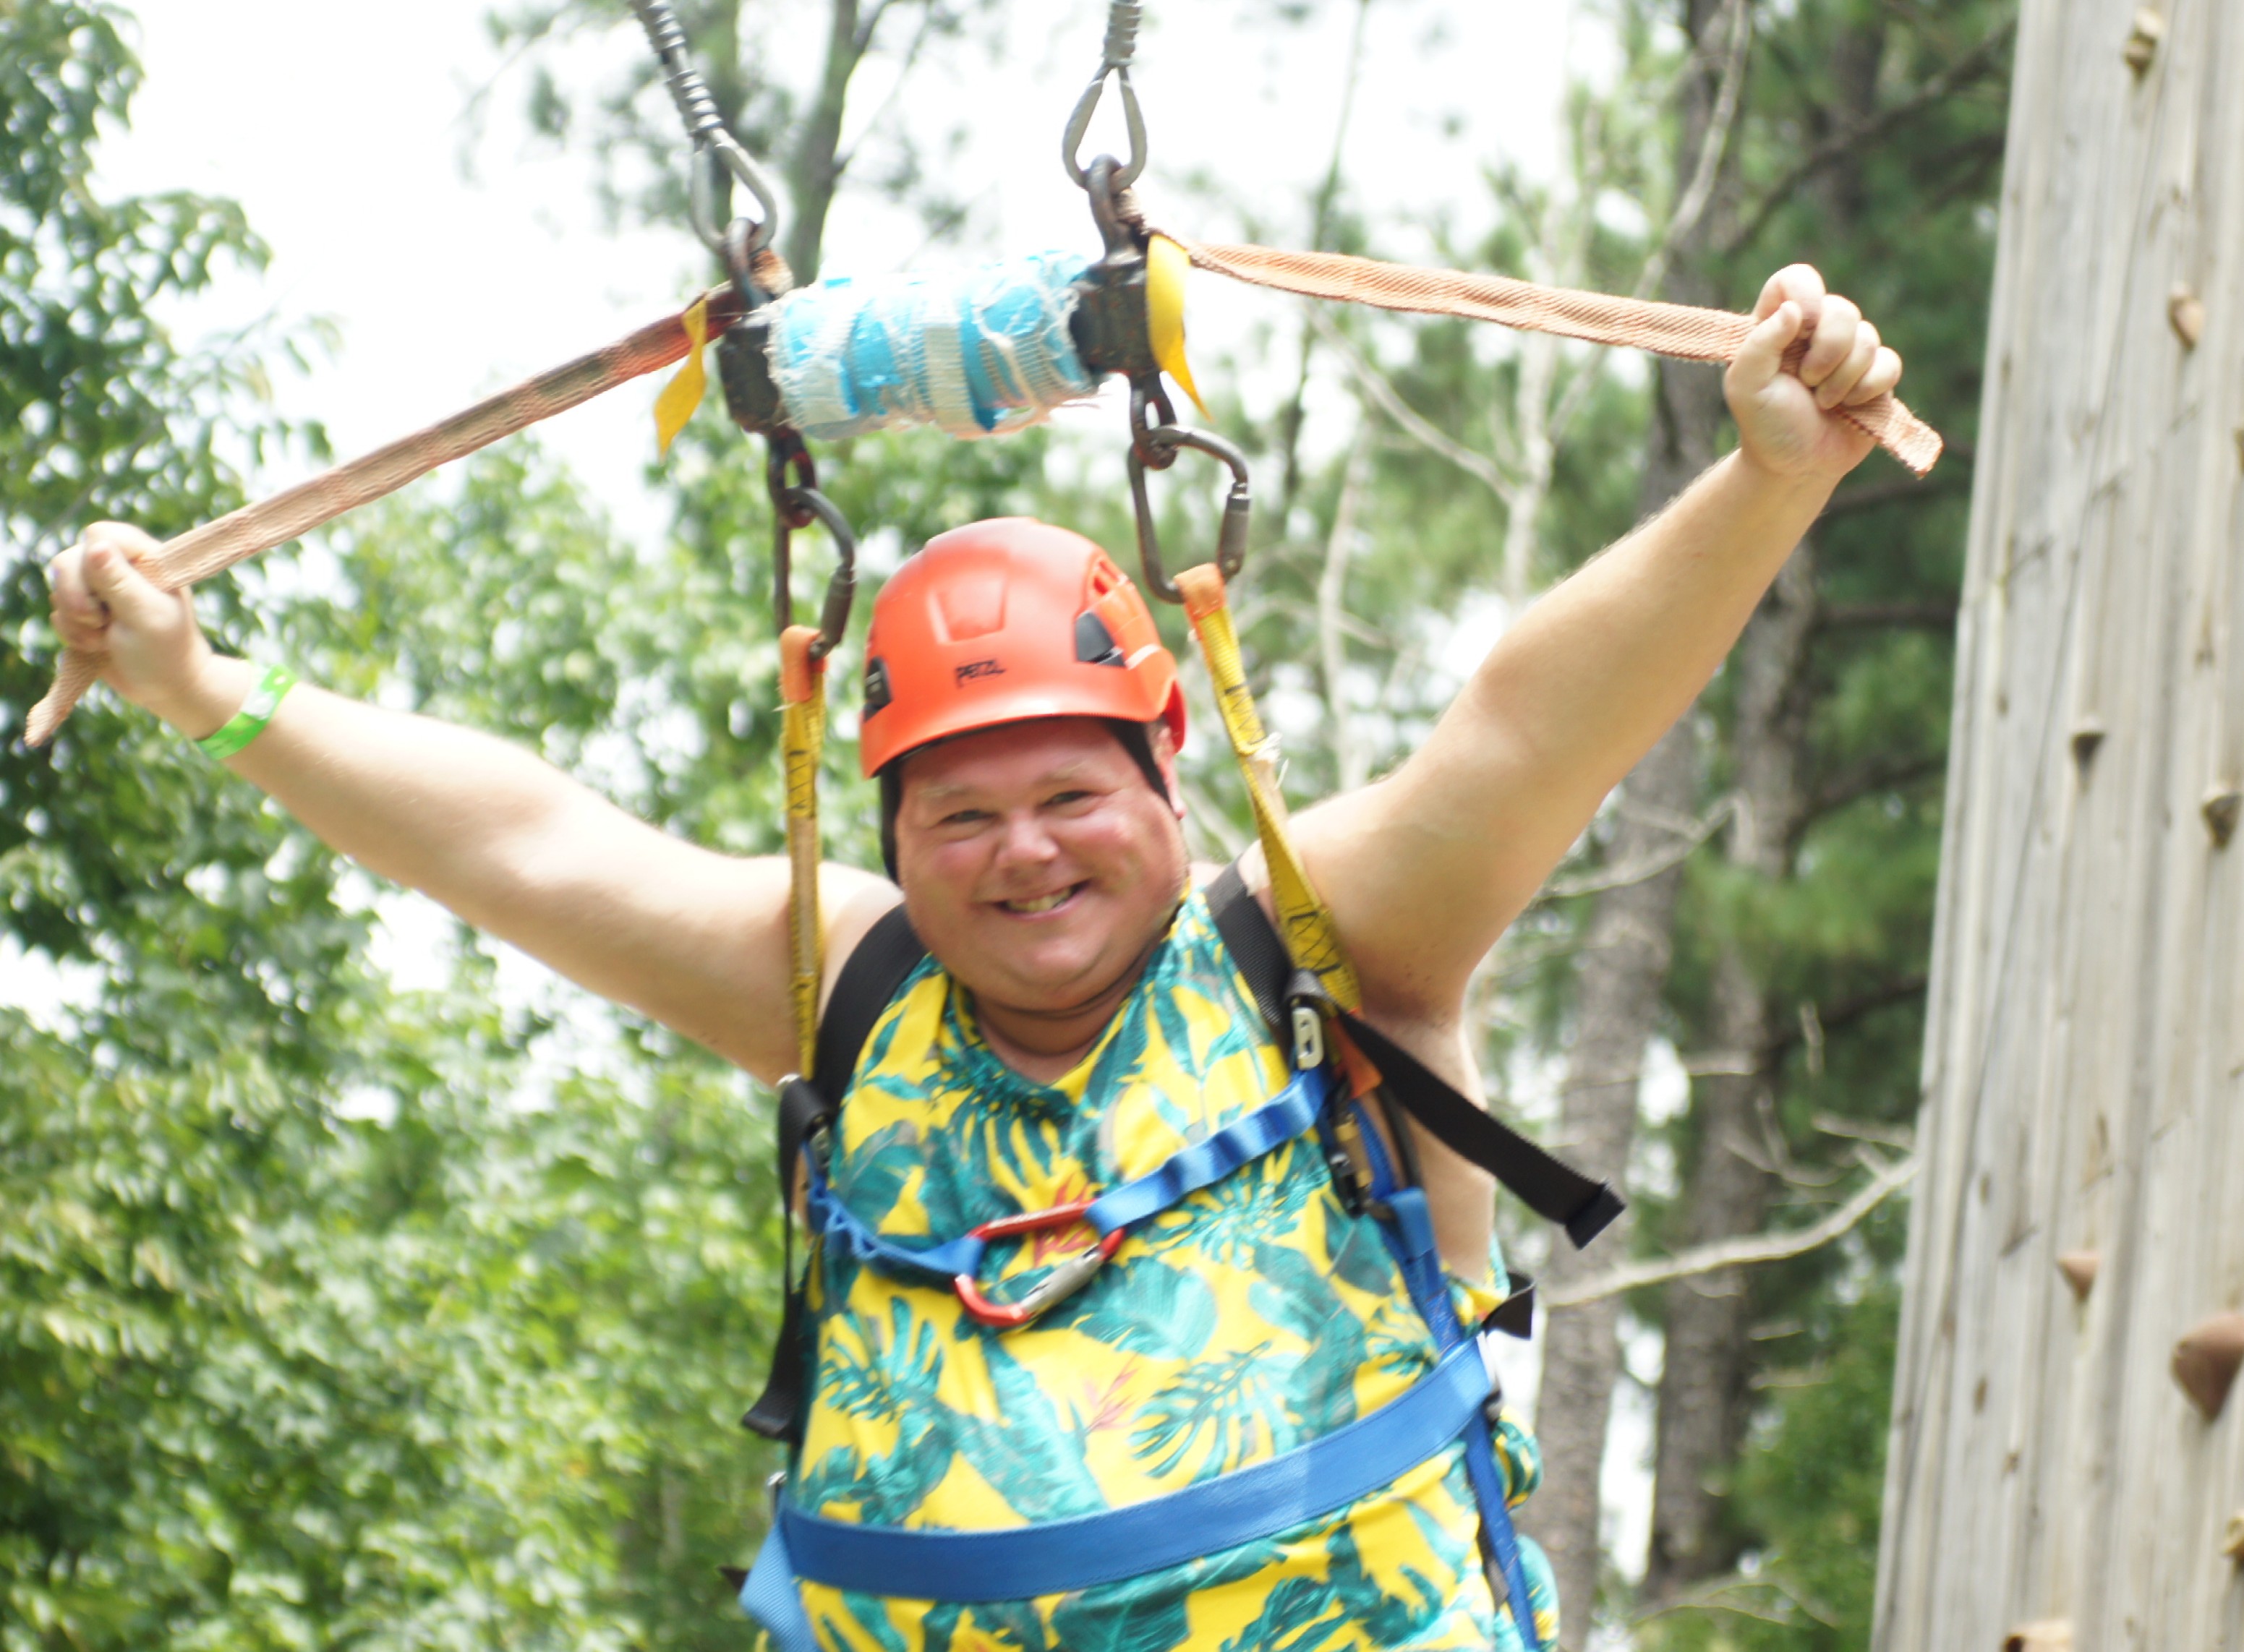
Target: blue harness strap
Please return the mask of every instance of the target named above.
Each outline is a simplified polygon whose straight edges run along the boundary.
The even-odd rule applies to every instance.
[[[1289,1452],[1167,1494],[1117,1509],[1026,1527],[970,1531],[861,1525],[806,1514],[783,1501],[767,1554],[783,1540],[779,1562],[797,1576],[841,1588],[905,1599],[974,1602],[1019,1600],[1087,1588],[1179,1564],[1273,1535],[1367,1497],[1455,1442],[1480,1417],[1489,1386],[1477,1346],[1469,1342],[1450,1352],[1423,1380],[1380,1410]],[[799,1595],[788,1590],[794,1613],[801,1614]]]
[[[1103,1237],[1158,1215],[1288,1142],[1312,1131],[1325,1104],[1330,1080],[1324,1069],[1294,1073],[1281,1092],[1259,1109],[1177,1152],[1150,1172],[1114,1187],[1092,1201],[1081,1219]],[[813,1230],[852,1255],[888,1269],[945,1278],[977,1273],[988,1241],[971,1232],[933,1246],[909,1246],[892,1241],[854,1215],[826,1181],[814,1155],[805,1155],[809,1190],[808,1210]]]
[[[815,1637],[802,1602],[783,1531],[774,1523],[738,1595],[740,1606],[768,1635],[774,1652],[818,1652]]]
[[[1459,1321],[1444,1278],[1429,1207],[1421,1188],[1398,1187],[1378,1136],[1367,1122],[1361,1132],[1373,1173],[1372,1197],[1385,1203],[1391,1215],[1380,1224],[1414,1303],[1449,1359],[1465,1350],[1480,1360],[1478,1340]],[[1477,1409],[1465,1428],[1465,1464],[1492,1557],[1504,1581],[1506,1601],[1527,1652],[1541,1652],[1542,1647],[1523,1554],[1510,1513],[1504,1476],[1496,1461],[1491,1425],[1485,1404]]]

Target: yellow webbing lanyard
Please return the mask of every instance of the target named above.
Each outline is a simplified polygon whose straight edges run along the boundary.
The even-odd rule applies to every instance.
[[[1219,708],[1247,786],[1265,855],[1280,934],[1295,968],[1312,973],[1337,1007],[1352,1014],[1362,1008],[1362,994],[1356,976],[1342,947],[1336,924],[1307,877],[1287,830],[1287,816],[1275,769],[1275,741],[1266,733],[1247,686],[1222,575],[1213,563],[1179,572],[1176,580],[1213,680]]]
[[[819,885],[821,849],[817,808],[817,786],[826,722],[824,658],[811,651],[820,634],[816,626],[793,625],[785,630],[781,639],[781,678],[783,703],[782,745],[786,789],[786,826],[791,877],[788,912],[791,1005],[796,1034],[798,1075],[814,1078],[823,950]]]

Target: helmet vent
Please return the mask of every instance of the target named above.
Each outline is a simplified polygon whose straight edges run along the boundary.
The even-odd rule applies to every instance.
[[[890,705],[893,696],[885,662],[876,657],[867,661],[864,674],[863,704],[862,716],[869,718]]]
[[[1123,667],[1126,662],[1112,633],[1096,612],[1087,610],[1078,615],[1075,624],[1074,637],[1076,657],[1081,664]]]
[[[1002,630],[1005,623],[1007,581],[1001,572],[953,573],[936,584],[932,593],[941,636],[944,642],[959,643]]]

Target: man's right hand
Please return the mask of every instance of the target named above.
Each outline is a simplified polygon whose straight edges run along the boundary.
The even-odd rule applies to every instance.
[[[105,657],[100,678],[126,701],[156,713],[192,738],[202,738],[223,725],[238,708],[249,686],[247,668],[240,661],[222,660],[213,652],[194,617],[188,592],[160,590],[141,570],[159,550],[158,541],[130,524],[105,522],[90,526],[81,541],[50,564],[51,615],[67,646]]]

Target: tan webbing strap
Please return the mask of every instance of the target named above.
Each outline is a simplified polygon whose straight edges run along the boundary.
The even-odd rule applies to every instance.
[[[1170,236],[1184,246],[1194,265],[1237,280],[1305,296],[1416,313],[1446,314],[1606,345],[1639,348],[1686,360],[1725,363],[1734,357],[1757,323],[1749,315],[1541,286],[1500,276],[1402,266],[1349,255],[1274,250],[1255,246],[1205,244]],[[1838,412],[1918,475],[1928,474],[1942,453],[1942,437],[1890,394]],[[1797,345],[1786,357],[1787,368],[1795,370],[1806,349]]]
[[[791,880],[788,909],[791,1006],[798,1047],[797,1075],[814,1078],[819,995],[822,979],[823,942],[819,888],[821,846],[817,806],[818,780],[826,725],[825,659],[811,651],[820,634],[816,627],[796,625],[787,628],[781,639],[781,688],[783,701],[782,744],[786,797],[786,828]]]
[[[1358,980],[1342,947],[1335,922],[1307,877],[1287,830],[1287,817],[1275,766],[1276,741],[1265,732],[1247,682],[1222,575],[1213,564],[1205,564],[1179,572],[1176,579],[1213,681],[1220,714],[1244,778],[1266,860],[1280,935],[1295,968],[1313,973],[1336,1005],[1352,1014],[1362,1007]]]
[[[449,418],[166,542],[139,570],[162,590],[183,590],[247,557],[293,539],[436,469],[629,381],[681,360],[691,346],[682,312],[491,397]],[[55,683],[27,718],[25,740],[31,746],[45,745],[98,676],[105,657],[73,649],[64,652]],[[712,290],[694,303],[707,307],[709,328],[719,331],[740,313],[740,302],[729,287]]]

